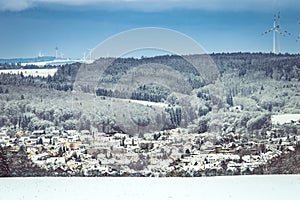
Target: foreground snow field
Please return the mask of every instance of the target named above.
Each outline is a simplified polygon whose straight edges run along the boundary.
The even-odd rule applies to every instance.
[[[101,199],[118,200],[122,199],[137,200],[156,200],[174,199],[187,200],[191,199],[224,200],[245,200],[266,199],[270,200],[297,199],[300,186],[300,175],[273,175],[269,176],[243,176],[221,177],[193,178],[120,178],[113,177],[89,178],[0,178],[0,200],[9,199],[23,199],[27,200],[44,199],[42,200],[65,199],[79,200],[86,199]]]

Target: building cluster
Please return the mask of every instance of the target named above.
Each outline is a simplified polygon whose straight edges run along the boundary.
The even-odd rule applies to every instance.
[[[263,136],[259,138],[252,135],[241,135],[237,133],[227,133],[223,135],[211,133],[191,133],[186,129],[179,128],[136,136],[131,136],[120,133],[110,134],[91,132],[87,130],[81,131],[72,130],[60,131],[54,129],[48,130],[39,130],[31,132],[26,132],[20,131],[12,135],[8,134],[8,128],[2,127],[0,131],[0,145],[7,147],[11,151],[22,151],[26,152],[31,161],[39,167],[50,170],[61,170],[71,175],[96,176],[201,176],[224,175],[235,175],[255,173],[255,169],[264,165],[284,153],[295,150],[300,141],[299,130],[299,125],[297,125],[297,131],[283,132],[275,125],[271,131],[267,131]]]

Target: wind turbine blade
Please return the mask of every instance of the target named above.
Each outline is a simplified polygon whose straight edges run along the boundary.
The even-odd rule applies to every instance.
[[[263,35],[266,34],[267,34],[275,30],[275,28],[272,28],[262,33]]]

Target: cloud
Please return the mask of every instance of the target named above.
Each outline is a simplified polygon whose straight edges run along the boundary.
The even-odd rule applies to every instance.
[[[9,10],[18,11],[26,9],[30,7],[31,5],[31,1],[29,0],[0,0],[0,10]]]
[[[124,9],[141,10],[148,11],[169,9],[176,8],[186,8],[191,9],[193,8],[209,10],[261,10],[284,9],[288,8],[296,9],[300,9],[298,0],[287,0],[283,1],[279,0],[0,0],[0,10],[4,10],[17,11],[24,10],[33,7],[53,5],[76,6],[90,6],[94,8],[107,9]]]

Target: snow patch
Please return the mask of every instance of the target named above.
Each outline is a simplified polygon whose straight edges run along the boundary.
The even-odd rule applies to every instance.
[[[291,121],[296,121],[300,120],[300,114],[283,114],[279,115],[273,115],[271,116],[271,120],[273,125],[282,125],[287,123],[291,123]]]

